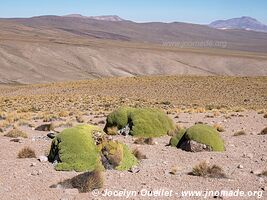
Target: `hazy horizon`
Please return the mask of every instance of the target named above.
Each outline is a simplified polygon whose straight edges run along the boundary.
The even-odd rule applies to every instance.
[[[267,16],[265,13],[267,6],[267,2],[263,0],[257,0],[253,1],[245,0],[238,0],[234,1],[228,0],[207,0],[203,1],[191,0],[185,1],[160,0],[156,2],[149,0],[144,2],[140,0],[133,2],[127,2],[120,0],[111,1],[103,0],[88,0],[68,1],[68,2],[61,0],[56,1],[48,0],[44,2],[38,2],[31,0],[20,1],[16,0],[11,0],[9,1],[1,2],[0,13],[0,18],[16,18],[31,17],[45,15],[57,15],[59,16],[71,14],[80,14],[86,16],[117,15],[124,19],[139,22],[182,22],[200,24],[208,24],[213,21],[239,17],[244,16],[248,16],[256,19],[265,24],[267,24]]]

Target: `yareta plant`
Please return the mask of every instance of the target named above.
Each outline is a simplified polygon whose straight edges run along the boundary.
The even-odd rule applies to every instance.
[[[115,127],[118,129],[122,129],[128,125],[130,128],[130,135],[137,137],[149,138],[152,137],[158,137],[166,135],[169,132],[174,130],[175,128],[173,121],[163,112],[157,109],[145,108],[136,108],[126,107],[122,107],[109,114],[107,117],[105,129],[104,129],[107,134],[109,134],[109,130]]]
[[[69,171],[73,170],[78,171],[90,171],[94,170],[98,167],[101,167],[100,157],[99,151],[97,147],[93,138],[93,132],[97,131],[99,132],[103,131],[99,127],[87,125],[80,125],[72,128],[66,129],[59,134],[53,139],[50,152],[48,157],[51,162],[56,161],[57,159],[58,163],[55,168],[56,170]]]
[[[210,126],[203,124],[197,124],[193,126],[187,129],[188,130],[182,129],[178,130],[176,134],[172,137],[170,141],[170,145],[173,146],[180,148],[181,145],[186,141],[193,141],[197,142],[201,144],[204,144],[208,146],[213,150],[211,151],[218,151],[220,152],[225,151],[224,142],[219,133],[216,129]]]
[[[72,128],[66,129],[59,134],[53,139],[49,155],[48,157],[50,162],[58,161],[54,169],[61,171],[72,171],[72,170],[80,172],[84,171],[103,170],[107,165],[112,166],[111,169],[121,170],[128,170],[133,166],[138,164],[137,160],[130,150],[125,144],[115,141],[111,140],[107,140],[105,137],[106,135],[100,127],[89,125],[80,125]],[[102,159],[104,155],[105,160]]]

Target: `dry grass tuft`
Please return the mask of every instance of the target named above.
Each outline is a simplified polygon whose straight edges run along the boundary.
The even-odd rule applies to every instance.
[[[21,158],[19,159],[24,158],[36,158],[36,155],[34,150],[29,147],[24,147],[24,148],[20,150],[18,154],[18,158]]]
[[[77,176],[73,177],[70,181],[73,187],[78,189],[80,192],[85,193],[98,189],[102,188],[104,183],[104,176],[103,171],[99,170],[101,169],[97,169],[91,172],[86,172]]]
[[[234,136],[239,136],[246,135],[246,132],[243,130],[241,130],[236,132],[235,131]]]
[[[19,137],[26,138],[28,137],[26,133],[16,128],[14,128],[6,134],[5,135],[6,137],[17,138]]]
[[[114,126],[115,127],[108,127],[107,130],[107,134],[110,135],[117,135],[118,133],[118,128]]]
[[[139,137],[141,138],[137,138],[134,142],[135,144],[139,144],[144,145],[145,144],[150,145],[154,145],[155,143],[153,139],[154,138],[145,138]]]
[[[263,176],[267,177],[267,170],[264,171],[259,174],[259,176]]]
[[[201,162],[200,164],[196,165],[193,169],[191,173],[188,173],[191,175],[204,177],[215,178],[226,178],[226,176],[222,168],[216,165],[209,166],[207,163],[208,162]]]
[[[147,156],[143,154],[140,150],[136,149],[133,151],[134,156],[139,160],[146,159],[147,159]]]

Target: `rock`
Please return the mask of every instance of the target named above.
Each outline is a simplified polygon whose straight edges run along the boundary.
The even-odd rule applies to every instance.
[[[47,162],[48,160],[49,159],[45,156],[39,156],[38,159],[40,162]]]
[[[22,143],[22,139],[20,138],[13,138],[15,139],[11,139],[10,142],[15,142]]]
[[[188,141],[184,141],[181,145],[180,148],[183,150],[191,152],[199,152],[208,151],[212,151],[211,147],[207,146],[209,145],[202,144],[192,140],[186,140]]]
[[[140,172],[140,168],[136,167],[138,166],[134,166],[130,168],[129,171],[129,172],[133,173],[137,173]]]
[[[239,169],[243,169],[244,167],[244,166],[240,164],[240,166],[239,164],[237,168]]]
[[[267,191],[267,186],[265,186],[261,188],[263,191]]]
[[[4,131],[1,127],[0,129],[0,133],[3,133]]]
[[[251,173],[256,175],[260,175],[262,172],[262,170],[260,169],[255,169],[257,170],[252,170]]]
[[[79,190],[75,188],[70,188],[72,189],[66,189],[65,188],[64,193],[70,195],[75,195],[79,194]]]
[[[33,176],[41,175],[43,173],[42,170],[37,170],[39,171],[35,170],[30,174]]]
[[[54,139],[56,135],[55,133],[51,132],[52,133],[48,133],[47,136],[48,137],[51,139]]]
[[[253,158],[253,154],[252,153],[248,153],[244,155],[246,156],[245,157],[252,159]]]
[[[119,130],[118,129],[118,134],[125,136],[129,135],[130,134],[130,130],[131,130],[129,125],[128,123],[125,127]]]
[[[32,167],[36,166],[36,163],[34,162],[33,161],[30,165],[30,167]]]

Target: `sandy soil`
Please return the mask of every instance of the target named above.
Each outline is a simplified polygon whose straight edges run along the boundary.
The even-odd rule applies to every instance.
[[[105,183],[104,188],[99,192],[112,191],[150,191],[164,189],[168,191],[173,190],[174,194],[170,197],[143,197],[140,193],[128,199],[195,199],[192,197],[179,197],[180,192],[187,190],[191,191],[194,190],[226,190],[259,191],[263,192],[263,197],[260,199],[267,199],[267,195],[262,189],[267,186],[267,178],[255,175],[250,171],[266,170],[267,165],[267,136],[257,135],[263,128],[267,126],[267,119],[263,118],[262,114],[258,114],[254,111],[246,111],[232,116],[228,119],[220,115],[213,118],[206,118],[207,113],[183,113],[179,114],[179,119],[172,116],[177,123],[186,127],[200,121],[212,125],[216,123],[220,124],[225,128],[225,132],[221,133],[225,141],[226,151],[222,153],[209,152],[193,153],[183,151],[172,147],[167,146],[170,136],[155,139],[157,145],[138,145],[133,143],[133,137],[116,136],[115,138],[126,143],[132,148],[137,148],[143,152],[149,158],[140,162],[139,167],[141,172],[133,173],[127,171],[122,172],[111,170],[105,172]],[[92,199],[124,199],[127,197],[105,197],[100,194],[96,197],[89,193],[81,194],[74,189],[61,188],[59,184],[57,188],[50,188],[51,185],[57,184],[61,181],[73,177],[79,173],[73,172],[61,172],[55,171],[52,164],[48,162],[41,163],[36,159],[18,159],[17,154],[19,150],[26,146],[30,146],[36,151],[37,157],[48,153],[52,140],[46,137],[47,132],[36,131],[31,128],[25,126],[20,128],[29,134],[29,138],[23,139],[21,143],[11,142],[10,138],[6,137],[1,132],[0,141],[1,145],[0,152],[1,157],[0,164],[1,168],[0,173],[0,199]],[[204,161],[221,166],[229,178],[224,179],[218,179],[195,177],[188,174],[196,164],[201,163],[199,162]],[[244,129],[247,134],[243,136],[233,136],[234,132]],[[240,197],[228,198],[224,197],[223,199],[258,199],[256,196],[254,197]],[[87,120],[92,119],[94,123],[103,120],[103,118],[96,118],[89,116]],[[174,167],[178,170],[176,176],[169,173]],[[39,120],[31,122],[36,126],[41,123]],[[237,168],[241,164],[243,168]],[[206,199],[213,199],[212,197]]]

